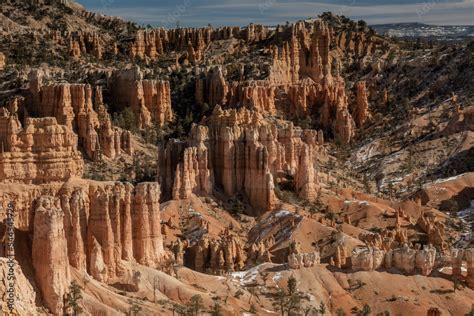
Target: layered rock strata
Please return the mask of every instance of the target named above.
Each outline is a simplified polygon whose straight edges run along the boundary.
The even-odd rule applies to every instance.
[[[150,127],[154,124],[161,126],[172,121],[173,115],[171,105],[171,91],[169,81],[159,80],[143,80],[143,75],[138,67],[135,67],[114,72],[109,81],[109,86],[111,90],[111,96],[115,106],[122,109],[130,107],[135,115],[139,129],[142,129],[146,127]]]
[[[356,106],[354,110],[353,116],[357,127],[361,127],[365,122],[368,119],[369,113],[368,94],[365,80],[357,83],[356,88],[357,89],[356,96]]]
[[[193,267],[198,271],[204,272],[209,271],[221,273],[243,269],[246,261],[246,255],[242,245],[238,238],[232,235],[228,234],[219,239],[212,239],[205,237],[199,240],[195,245],[191,245],[189,250],[194,258]]]
[[[47,117],[55,117],[59,123],[67,126],[75,131],[79,137],[79,144],[83,149],[89,159],[98,160],[100,155],[104,155],[109,158],[113,159],[121,155],[122,151],[130,154],[131,148],[126,140],[130,138],[130,132],[112,126],[111,119],[103,103],[102,96],[102,91],[100,87],[93,88],[88,84],[78,84],[56,83],[43,85],[43,75],[39,71],[35,71],[30,74],[30,91],[27,110],[36,116]]]
[[[141,183],[134,188],[130,184],[116,183],[91,183],[88,188],[79,188],[67,189],[60,192],[61,204],[65,214],[66,229],[68,233],[68,247],[70,264],[80,270],[87,270],[96,279],[106,283],[123,273],[122,261],[135,261],[146,266],[159,267],[164,252],[163,248],[160,223],[159,204],[160,189],[158,185],[153,183]]]
[[[318,20],[306,28],[305,22],[299,22],[291,27],[291,35],[289,39],[283,40],[283,44],[279,47],[275,46],[271,48],[271,63],[268,76],[265,80],[255,81],[240,81],[226,82],[225,71],[219,67],[215,67],[204,70],[196,82],[196,101],[200,104],[206,103],[212,106],[219,105],[231,107],[244,107],[251,108],[266,114],[275,114],[279,112],[294,118],[301,119],[309,116],[330,132],[343,143],[350,142],[355,133],[356,124],[349,110],[348,97],[345,90],[345,81],[339,74],[339,60],[331,54],[331,44],[334,40],[332,29],[325,22]],[[366,84],[360,83],[357,100],[355,106],[358,126],[368,118]]]
[[[354,249],[352,253],[351,260],[353,270],[362,270],[369,271],[378,269],[384,267],[388,269],[393,267],[408,274],[417,273],[426,276],[430,275],[435,266],[437,249],[431,246],[426,246],[421,249],[414,249],[405,244],[402,247],[387,251],[373,247],[359,248]]]
[[[23,127],[15,114],[10,114],[8,110],[0,107],[0,142],[1,146],[0,159],[0,178],[5,182],[42,183],[62,181],[81,176],[83,172],[84,166],[81,154],[77,150],[77,137],[69,127],[58,124],[55,118],[27,118]]]
[[[63,299],[68,290],[70,282],[70,274],[68,260],[67,245],[66,236],[63,223],[64,214],[61,209],[59,204],[59,200],[49,196],[43,196],[37,202],[38,205],[35,211],[32,251],[32,261],[35,272],[35,277],[45,304],[54,315],[62,315],[64,304]]]
[[[289,268],[295,270],[308,267],[312,267],[319,264],[320,262],[320,256],[319,252],[315,252],[311,253],[292,254],[288,256],[288,264]]]
[[[319,149],[318,144],[318,132],[311,130],[303,130],[296,128],[290,123],[284,123],[278,128],[264,120],[261,113],[244,109],[222,111],[220,107],[216,107],[212,116],[207,120],[206,125],[194,125],[187,143],[188,147],[183,150],[183,162],[177,164],[174,175],[166,170],[173,166],[169,159],[174,156],[170,154],[173,143],[159,155],[164,158],[159,164],[160,180],[165,190],[172,191],[172,198],[181,199],[189,198],[191,194],[207,194],[220,187],[229,198],[241,193],[246,197],[257,215],[272,209],[276,201],[274,190],[276,175],[281,174],[286,174],[294,179],[297,194],[304,198],[310,199],[316,197],[317,187],[317,177],[314,168],[314,160]]]
[[[71,266],[82,273],[87,273],[100,282],[112,283],[128,272],[125,263],[136,263],[155,268],[161,268],[165,254],[161,232],[159,199],[160,191],[158,183],[141,183],[134,187],[130,184],[115,182],[99,182],[80,180],[73,180],[63,184],[23,185],[19,191],[17,187],[2,187],[1,202],[10,201],[14,203],[17,216],[15,226],[18,230],[32,233],[33,243],[31,247],[36,283],[42,294],[47,306],[53,313],[62,315],[63,296],[68,290],[70,283],[69,271]]]
[[[239,39],[249,42],[261,41],[266,39],[271,34],[265,26],[252,24],[245,28],[233,27],[211,28],[188,28],[166,29],[140,30],[137,32],[133,42],[128,47],[129,56],[132,58],[147,59],[155,60],[167,52],[173,51],[180,52],[186,52],[187,58],[190,62],[195,62],[201,59],[207,46],[214,40]]]

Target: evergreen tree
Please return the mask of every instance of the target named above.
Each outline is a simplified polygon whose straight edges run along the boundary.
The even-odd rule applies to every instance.
[[[131,305],[129,309],[129,316],[135,316],[139,315],[139,314],[142,309],[136,302],[131,302]]]
[[[198,316],[200,312],[203,308],[203,300],[201,296],[196,294],[197,295],[193,295],[190,300],[188,309],[190,315]]]
[[[222,309],[219,297],[214,297],[213,299],[214,303],[212,307],[211,312],[210,311],[211,316],[222,316]]]
[[[66,304],[67,308],[71,308],[72,310],[73,316],[79,315],[83,312],[83,308],[79,305],[79,303],[82,299],[82,295],[80,286],[78,285],[76,281],[72,281],[72,282],[69,287],[69,292],[67,293],[66,300]]]
[[[322,302],[321,301],[320,306],[318,312],[322,315],[324,316],[326,313],[327,312],[325,304]]]

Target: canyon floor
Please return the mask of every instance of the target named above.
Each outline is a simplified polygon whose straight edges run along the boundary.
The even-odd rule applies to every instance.
[[[216,27],[166,29],[146,27],[122,19],[89,12],[73,1],[30,1],[4,0],[0,17],[0,237],[1,309],[5,315],[474,315],[474,44],[468,40],[448,42],[400,40],[379,35],[365,23],[326,12],[312,19],[276,26]]]

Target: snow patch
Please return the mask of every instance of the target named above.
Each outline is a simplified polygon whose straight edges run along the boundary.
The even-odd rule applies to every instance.
[[[238,280],[241,286],[245,286],[249,285],[254,284],[256,283],[256,279],[259,272],[260,265],[257,266],[249,270],[245,271],[234,272],[230,273],[231,277]]]
[[[464,176],[466,174],[465,173],[451,177],[443,179],[439,179],[431,183],[431,184],[435,184],[442,183],[455,180],[460,178]]]
[[[291,214],[292,213],[287,210],[283,209],[279,211],[274,215],[274,217],[279,218],[285,217],[291,215]]]

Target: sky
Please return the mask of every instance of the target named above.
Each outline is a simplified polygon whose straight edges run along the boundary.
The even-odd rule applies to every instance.
[[[318,0],[312,1],[306,0],[165,0],[76,0],[89,10],[99,12],[107,15],[118,16],[145,25],[168,27],[185,26],[218,26],[229,25],[242,26],[254,23],[269,25],[275,25],[315,17],[323,12],[328,11],[349,17],[355,20],[363,19],[371,25],[389,23],[416,22],[429,24],[446,25],[474,25],[474,0]]]

